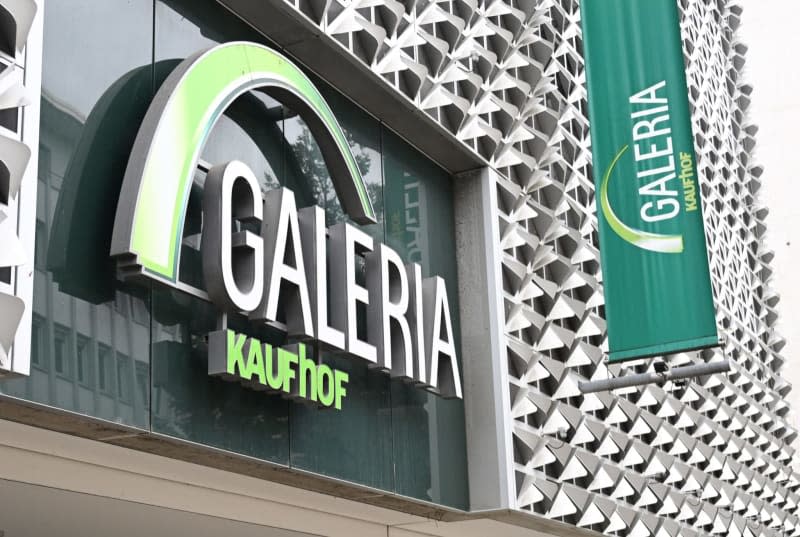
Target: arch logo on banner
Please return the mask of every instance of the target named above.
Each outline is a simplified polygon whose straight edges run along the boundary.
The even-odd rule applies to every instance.
[[[251,322],[279,326],[296,344],[279,349],[228,329],[209,334],[209,374],[339,409],[346,394],[347,374],[307,357],[306,342],[315,342],[321,349],[344,353],[446,397],[462,397],[461,384],[445,282],[441,277],[423,278],[419,264],[405,264],[397,253],[346,222],[325,229],[324,211],[316,206],[298,209],[293,192],[283,187],[263,194],[253,171],[243,162],[234,161],[212,166],[206,177],[203,196],[202,261],[207,297],[224,314],[245,314]],[[188,200],[202,150],[215,123],[236,98],[250,91],[262,91],[297,112],[309,127],[321,151],[346,216],[360,224],[374,223],[376,218],[364,181],[345,135],[321,94],[303,72],[283,55],[256,43],[236,42],[214,47],[184,60],[163,83],[148,110],[135,141],[122,186],[110,249],[122,278],[148,278],[172,287],[183,288],[179,280],[180,250]],[[357,283],[357,255],[365,258],[366,286]],[[366,311],[366,338],[358,330],[358,310]]]
[[[597,197],[600,245],[609,343],[609,360],[613,362],[705,348],[719,345],[708,262],[677,5],[676,0],[583,0],[581,4],[594,169]]]

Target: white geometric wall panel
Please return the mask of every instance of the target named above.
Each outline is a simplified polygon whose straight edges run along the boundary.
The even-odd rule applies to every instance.
[[[284,0],[303,19],[311,22],[484,159],[500,176],[496,184],[503,299],[505,307],[505,342],[510,396],[504,411],[511,423],[516,497],[511,502],[517,509],[609,535],[670,537],[710,535],[757,536],[800,535],[798,512],[800,476],[791,469],[797,432],[786,422],[788,383],[781,377],[783,341],[775,331],[777,295],[770,287],[772,254],[764,245],[766,211],[758,199],[762,170],[752,159],[756,127],[747,121],[750,87],[741,80],[746,48],[738,39],[741,9],[734,0],[680,0],[684,44],[719,326],[727,342],[721,351],[703,351],[706,360],[731,359],[732,373],[686,382],[581,396],[579,381],[648,370],[653,361],[608,368],[604,363],[606,340],[602,278],[598,254],[591,152],[578,0]],[[696,361],[694,353],[666,357],[674,365]]]
[[[41,66],[42,31],[40,10],[36,0],[0,0],[0,377],[29,374],[30,362],[30,335],[36,200],[36,165],[32,149],[38,147],[39,101]]]

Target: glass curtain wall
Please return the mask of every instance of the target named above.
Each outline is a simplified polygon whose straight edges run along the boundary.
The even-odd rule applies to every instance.
[[[343,411],[320,409],[207,376],[207,334],[216,329],[217,313],[213,306],[184,293],[160,286],[118,282],[108,251],[120,185],[137,129],[156,89],[183,57],[232,39],[270,43],[212,1],[182,0],[111,2],[100,0],[49,0],[46,6],[32,360],[32,377],[0,383],[1,393],[415,498],[464,509],[468,508],[463,403],[446,400],[387,376],[350,357],[324,354],[319,359],[351,375]],[[445,279],[458,339],[456,262],[451,180],[447,173],[321,80],[312,76],[346,132],[380,222],[361,228],[378,241],[387,243],[407,261],[420,262],[425,276],[439,275]],[[180,279],[202,289],[200,250],[202,186],[207,167],[237,159],[251,166],[265,191],[282,185],[293,190],[299,207],[317,204],[325,209],[328,225],[345,220],[320,151],[307,126],[294,111],[256,91],[238,99],[215,126],[203,150],[188,208],[181,251]],[[231,327],[277,345],[285,343],[281,333],[234,318]]]

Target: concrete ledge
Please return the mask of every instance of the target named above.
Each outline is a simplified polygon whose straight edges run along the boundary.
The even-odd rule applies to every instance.
[[[301,503],[304,494],[319,493],[313,506],[315,510],[363,520],[392,528],[392,535],[434,535],[446,537],[469,537],[473,535],[486,535],[488,531],[509,536],[541,537],[555,535],[570,537],[599,537],[596,533],[527,513],[507,509],[465,512],[290,468],[192,443],[18,399],[0,395],[0,419],[33,427],[30,431],[42,430],[34,441],[37,451],[33,451],[30,438],[20,442],[7,433],[0,437],[0,448],[16,449],[20,453],[53,457],[65,464],[69,459],[64,452],[79,452],[86,461],[96,459],[98,449],[67,448],[67,444],[82,442],[81,438],[98,442],[97,446],[114,446],[135,450],[126,457],[112,456],[113,463],[106,459],[103,464],[129,474],[141,472],[146,460],[147,473],[141,475],[202,489],[211,481],[216,491],[234,493],[233,487],[253,491],[264,501],[281,501],[288,504]],[[37,463],[35,468],[10,468],[0,456],[0,478],[28,482],[24,477],[31,473],[42,477],[34,484],[55,486],[53,473]],[[91,475],[82,472],[77,481],[74,472],[68,479],[70,491],[94,486]],[[163,496],[162,491],[152,491],[153,502],[138,500],[123,486],[117,498],[160,506],[154,498]],[[209,468],[210,476],[200,475],[183,463]],[[357,512],[349,512],[341,501],[355,502],[364,508]],[[319,532],[316,528],[290,528],[325,535],[337,535],[336,531]],[[257,484],[267,481],[278,487],[288,486],[277,491]],[[53,439],[49,432],[69,434]],[[228,478],[232,474],[243,476],[234,480]],[[186,482],[186,475],[192,475],[191,482]]]
[[[413,499],[390,494],[384,491],[295,469],[285,466],[131,427],[116,424],[74,413],[0,395],[0,419],[6,420],[135,450],[286,485],[385,508],[434,520],[460,519],[467,513]]]

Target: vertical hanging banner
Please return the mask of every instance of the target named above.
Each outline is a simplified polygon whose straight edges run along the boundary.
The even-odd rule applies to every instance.
[[[610,363],[719,345],[709,271],[679,23],[677,0],[582,0],[581,8],[598,217],[608,330]]]

